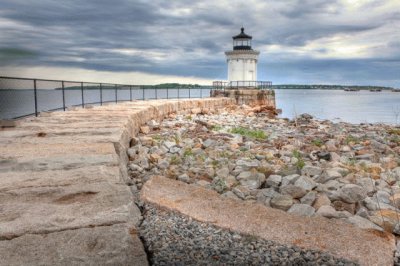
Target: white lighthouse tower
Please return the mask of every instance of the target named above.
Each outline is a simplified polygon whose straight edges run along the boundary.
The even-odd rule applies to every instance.
[[[228,70],[228,81],[233,87],[236,83],[236,86],[251,86],[251,84],[255,84],[257,80],[257,65],[258,57],[260,52],[252,49],[251,43],[252,39],[252,36],[248,35],[244,32],[243,26],[241,29],[241,33],[233,37],[233,50],[224,52],[227,58]]]

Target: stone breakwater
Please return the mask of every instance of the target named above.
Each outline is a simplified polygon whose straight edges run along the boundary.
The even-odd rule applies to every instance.
[[[141,218],[140,210],[133,201],[133,196],[130,186],[132,182],[127,173],[128,158],[126,152],[132,137],[138,133],[139,126],[153,119],[159,120],[172,113],[188,110],[203,112],[220,108],[232,101],[228,99],[204,99],[200,100],[173,100],[139,101],[115,105],[80,109],[64,112],[46,113],[37,118],[32,118],[18,122],[15,128],[0,130],[0,265],[148,265],[147,257],[137,233]]]
[[[318,121],[307,115],[303,115],[292,121],[285,119],[269,119],[265,116],[256,114],[253,108],[243,106],[239,108],[227,108],[215,114],[201,114],[194,112],[183,115],[172,115],[160,123],[152,121],[141,127],[141,135],[133,139],[132,146],[128,151],[130,161],[128,165],[131,179],[139,190],[152,176],[159,175],[216,191],[224,197],[266,206],[281,210],[291,214],[306,217],[322,217],[335,221],[340,221],[365,229],[389,232],[396,236],[400,233],[399,212],[400,200],[400,129],[384,125],[334,123],[330,121]]]

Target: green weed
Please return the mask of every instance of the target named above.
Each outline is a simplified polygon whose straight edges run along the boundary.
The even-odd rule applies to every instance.
[[[240,134],[240,135],[256,139],[263,140],[267,138],[267,136],[264,131],[260,130],[253,130],[248,128],[240,127],[235,127],[230,130],[230,132],[236,134]]]

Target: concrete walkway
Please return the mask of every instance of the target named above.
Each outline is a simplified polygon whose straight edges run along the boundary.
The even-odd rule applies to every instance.
[[[0,265],[147,265],[147,259],[142,244],[137,235],[136,227],[140,219],[140,211],[133,202],[126,167],[128,159],[126,153],[131,137],[137,134],[139,126],[152,119],[161,119],[171,113],[194,108],[213,109],[230,102],[230,99],[215,99],[141,101],[48,114],[22,122],[16,128],[0,130]]]
[[[275,242],[282,245],[293,245],[308,250],[317,250],[325,252],[339,258],[344,258],[362,265],[393,265],[393,258],[395,246],[395,241],[393,235],[373,230],[368,231],[340,221],[332,221],[322,217],[303,217],[292,215],[277,209],[269,208],[263,205],[245,202],[239,200],[224,198],[214,191],[162,177],[154,177],[146,182],[141,192],[141,199],[159,208],[177,212],[201,222],[209,223],[219,227],[244,234],[258,237]]]

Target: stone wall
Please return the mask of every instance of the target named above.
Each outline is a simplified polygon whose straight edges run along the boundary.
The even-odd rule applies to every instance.
[[[244,104],[252,106],[265,106],[274,109],[276,108],[275,99],[275,92],[272,90],[268,90],[246,89],[242,89],[238,88],[240,89],[236,89],[216,90],[212,91],[212,97],[226,97],[234,99],[238,105]]]
[[[0,130],[0,265],[76,265],[80,264],[101,265],[105,264],[120,265],[147,265],[147,257],[137,233],[137,227],[141,219],[140,211],[134,202],[126,167],[128,159],[126,154],[131,138],[138,133],[139,126],[153,119],[160,120],[168,114],[192,109],[206,111],[232,103],[231,99],[219,98],[217,99],[136,101],[128,103],[53,113],[37,118],[31,118],[20,122],[16,128]]]

